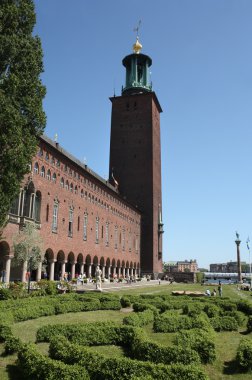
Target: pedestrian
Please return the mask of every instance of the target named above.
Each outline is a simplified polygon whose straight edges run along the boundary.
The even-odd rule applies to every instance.
[[[219,281],[218,290],[219,296],[222,297],[222,286],[221,281]]]

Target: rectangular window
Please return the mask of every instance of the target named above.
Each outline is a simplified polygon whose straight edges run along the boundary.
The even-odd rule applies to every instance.
[[[58,203],[54,203],[53,210],[53,217],[52,230],[53,232],[57,232],[58,216]]]
[[[124,252],[125,248],[125,228],[123,228],[122,233],[122,249]]]
[[[118,228],[119,227],[115,226],[115,249],[119,248],[118,247]]]
[[[132,248],[132,234],[130,230],[129,235],[129,252],[131,252]]]
[[[100,218],[96,217],[96,221],[95,236],[95,242],[98,243],[99,243],[99,219]]]
[[[105,243],[107,247],[109,244],[109,224],[110,223],[106,222],[105,233]]]
[[[84,215],[84,220],[83,235],[83,240],[87,240],[87,230],[88,220],[88,216],[86,212]]]
[[[79,232],[80,228],[80,216],[78,216],[78,220],[77,229]]]
[[[135,249],[136,253],[138,253],[139,247],[138,236],[136,236],[135,243]]]
[[[73,210],[71,207],[69,210],[69,219],[68,232],[68,236],[71,237],[73,236]]]

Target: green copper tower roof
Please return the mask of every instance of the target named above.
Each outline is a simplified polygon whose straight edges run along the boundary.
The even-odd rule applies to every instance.
[[[152,92],[152,85],[150,79],[150,73],[149,69],[152,64],[152,61],[150,57],[146,55],[140,53],[142,46],[139,41],[138,36],[136,42],[133,46],[134,53],[129,55],[124,58],[122,62],[126,70],[126,78],[125,87],[122,88],[122,94],[133,94],[147,92]]]

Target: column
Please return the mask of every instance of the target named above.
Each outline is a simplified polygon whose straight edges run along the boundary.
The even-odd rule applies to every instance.
[[[77,263],[71,263],[71,278],[74,279],[75,277],[75,264]]]
[[[123,266],[122,271],[123,278],[125,278],[125,266],[124,268]]]
[[[107,271],[108,275],[108,279],[110,279],[111,272],[111,268],[109,265]]]
[[[10,271],[11,261],[11,257],[6,257],[5,270],[6,274],[5,272],[5,282],[8,283],[9,283],[10,277]]]
[[[88,267],[88,278],[90,278],[92,273],[92,264],[89,264]]]
[[[118,278],[122,277],[121,276],[121,269],[122,268],[118,267]]]
[[[82,263],[80,267],[80,272],[83,276],[84,272],[84,263]]]
[[[61,263],[61,279],[63,280],[65,272],[65,268],[66,262],[65,261]]]
[[[130,269],[131,276],[133,276],[133,268]]]
[[[50,268],[49,279],[50,281],[54,281],[54,273],[55,261],[53,260],[48,264],[50,264]]]
[[[102,269],[102,277],[104,280],[105,276],[105,266],[103,266]]]
[[[126,268],[126,277],[129,277],[129,268]]]
[[[42,266],[42,262],[39,262],[38,267],[36,273],[36,280],[37,282],[41,280],[41,274]]]
[[[27,261],[25,261],[24,263],[23,261],[22,272],[22,280],[20,281],[25,282],[26,282],[27,265]]]

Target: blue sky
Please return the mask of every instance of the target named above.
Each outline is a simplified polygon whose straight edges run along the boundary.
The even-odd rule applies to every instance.
[[[114,94],[120,95],[125,79],[125,73],[121,61],[131,50],[135,37],[133,29],[141,18],[140,40],[143,46],[142,52],[152,57],[153,63],[151,71],[153,86],[163,110],[161,119],[163,218],[164,222],[164,261],[190,259],[197,259],[199,267],[207,267],[210,263],[236,261],[235,230],[241,234],[241,259],[248,262],[249,256],[245,243],[248,235],[252,238],[252,179],[251,175],[252,127],[252,1],[248,0],[130,0],[52,0],[35,0],[37,16],[35,32],[41,38],[44,54],[44,72],[42,79],[48,90],[44,103],[47,120],[46,134],[52,139],[57,132],[59,144],[81,160],[86,159],[88,165],[101,176],[108,176],[111,104],[108,98]]]

